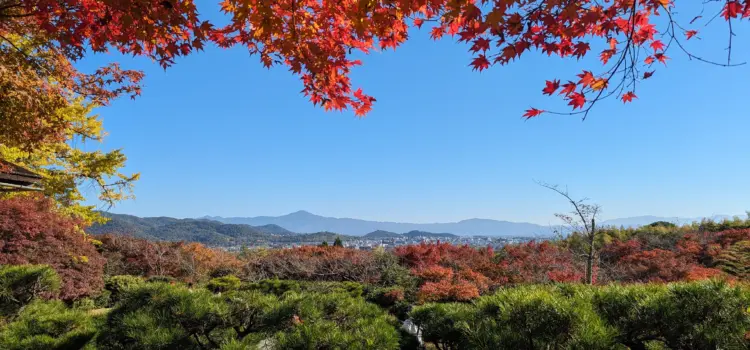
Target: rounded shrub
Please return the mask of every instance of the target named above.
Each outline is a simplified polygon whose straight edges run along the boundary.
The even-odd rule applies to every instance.
[[[62,301],[46,301],[36,300],[26,306],[13,321],[1,328],[0,333],[0,349],[9,350],[39,350],[62,349],[80,349],[87,345],[95,335],[97,330],[93,318],[84,310],[67,308]]]
[[[215,293],[220,293],[239,289],[241,285],[240,279],[232,275],[223,276],[211,279],[206,286],[207,289]]]
[[[105,290],[109,292],[109,303],[115,303],[119,301],[121,297],[121,295],[129,289],[139,286],[145,283],[143,279],[139,276],[123,275],[118,275],[109,277],[105,281]]]

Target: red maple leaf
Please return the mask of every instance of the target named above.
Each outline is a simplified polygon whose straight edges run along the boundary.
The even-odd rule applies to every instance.
[[[573,106],[573,110],[580,108],[582,109],[586,102],[585,96],[584,95],[580,93],[575,92],[571,94],[568,96],[569,100],[570,100],[568,104],[569,105]]]
[[[470,51],[475,52],[481,51],[485,51],[489,50],[490,46],[490,40],[485,38],[478,38],[476,39],[475,39],[471,48]]]
[[[632,102],[633,99],[638,97],[631,91],[628,92],[622,95],[622,99],[623,103]]]
[[[651,71],[649,72],[645,72],[643,76],[643,79],[647,79],[651,77],[653,75],[655,71]]]
[[[591,85],[595,79],[593,75],[590,71],[583,71],[583,73],[577,75],[580,79],[578,83],[584,86],[585,87]]]
[[[644,61],[647,65],[651,65],[654,61],[654,57],[652,56],[648,56]]]
[[[602,63],[606,65],[609,60],[616,52],[617,51],[613,49],[609,49],[607,50],[603,50],[600,55],[600,59],[602,62]]]
[[[546,87],[542,90],[544,95],[552,95],[558,89],[560,85],[560,81],[559,80],[549,81],[550,80],[546,81]]]
[[[735,18],[739,16],[742,11],[742,6],[739,1],[735,0],[727,1],[722,12],[722,16],[726,19]]]
[[[489,60],[488,60],[484,54],[482,54],[472,60],[471,66],[473,66],[473,70],[477,70],[481,71],[488,68],[490,64]]]
[[[658,40],[655,40],[650,44],[651,48],[655,51],[663,51],[665,46],[662,41]]]
[[[424,22],[424,20],[420,18],[415,18],[413,21],[413,24],[420,29]]]
[[[522,116],[528,119],[535,117],[545,112],[546,111],[534,108],[533,108],[526,110],[524,115]]]
[[[668,57],[662,53],[658,53],[654,55],[654,58],[660,62],[666,65],[666,60],[667,62]]]
[[[577,84],[571,81],[567,82],[569,83],[563,85],[563,89],[560,92],[560,94],[565,94],[566,96],[569,95],[575,91],[577,87]]]
[[[698,33],[696,30],[689,30],[685,32],[686,38],[688,40],[689,40]]]

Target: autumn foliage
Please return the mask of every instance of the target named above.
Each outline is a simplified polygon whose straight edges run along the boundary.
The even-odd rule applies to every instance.
[[[103,285],[103,267],[105,260],[97,251],[90,238],[81,231],[78,221],[60,213],[51,200],[35,196],[17,197],[0,201],[0,265],[42,264],[51,266],[60,277],[60,297],[68,300],[99,293]]]
[[[369,252],[337,247],[302,246],[296,248],[260,251],[247,257],[247,274],[253,279],[276,278],[309,281],[313,280],[322,281],[353,281],[369,283],[377,283],[381,277],[381,272],[378,268],[375,255]]]
[[[637,99],[635,89],[639,83],[653,76],[658,67],[667,64],[674,52],[695,60],[728,66],[732,66],[731,55],[725,60],[699,57],[690,51],[704,27],[717,16],[730,24],[750,17],[750,0],[734,0],[708,2],[691,14],[685,0],[617,0],[602,3],[590,0],[563,1],[551,0],[497,0],[493,1],[403,0],[366,1],[288,0],[275,1],[223,0],[219,6],[229,19],[228,25],[216,26],[200,19],[194,1],[156,0],[61,1],[41,0],[24,1],[7,0],[0,3],[0,34],[5,41],[8,37],[23,36],[46,42],[46,47],[69,60],[81,59],[88,49],[98,53],[111,48],[124,53],[151,57],[165,67],[175,63],[175,58],[202,49],[209,41],[223,47],[240,45],[259,58],[264,66],[284,65],[301,77],[304,94],[327,110],[353,109],[357,115],[364,115],[371,109],[374,98],[353,87],[349,77],[352,68],[363,63],[354,56],[376,50],[395,49],[407,41],[410,27],[423,28],[435,40],[448,36],[466,44],[473,56],[469,66],[480,72],[495,65],[506,65],[532,52],[577,59],[596,54],[603,68],[592,67],[566,79],[553,78],[544,84],[542,94],[560,96],[574,112],[587,112],[595,102],[609,96],[618,96],[624,103]],[[120,76],[137,83],[140,77],[111,65],[108,71],[87,80],[99,89]],[[531,108],[524,115],[530,118],[543,113],[543,109]],[[85,88],[90,84],[73,84]]]
[[[195,282],[204,281],[216,276],[237,273],[240,269],[242,264],[234,255],[222,250],[209,248],[199,243],[169,242],[156,242],[122,235],[106,234],[94,237],[101,242],[99,250],[106,259],[105,271],[109,276],[120,275],[130,275],[147,277],[158,276],[170,277],[187,282]]]

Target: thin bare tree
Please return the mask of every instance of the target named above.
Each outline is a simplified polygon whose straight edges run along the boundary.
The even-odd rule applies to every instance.
[[[601,210],[600,206],[596,204],[589,204],[589,198],[575,199],[571,196],[566,188],[542,182],[536,181],[538,185],[553,191],[564,197],[573,208],[569,214],[557,213],[554,215],[562,220],[573,232],[577,232],[585,236],[587,245],[587,250],[585,254],[586,262],[585,280],[587,284],[593,284],[593,273],[596,257],[596,250],[595,241],[598,229],[596,225],[596,221]]]

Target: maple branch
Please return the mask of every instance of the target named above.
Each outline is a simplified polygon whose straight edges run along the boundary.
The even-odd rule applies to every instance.
[[[680,40],[676,36],[676,32],[675,27],[685,30],[673,19],[671,12],[667,12],[669,18],[671,31],[669,32],[670,36],[670,41],[665,49],[665,53],[670,46],[672,42],[676,43],[679,48],[687,55],[690,60],[694,59],[701,62],[713,65],[724,67],[733,67],[742,66],[748,63],[746,62],[736,63],[732,64],[730,61],[731,57],[732,36],[735,34],[731,30],[731,23],[730,26],[729,52],[726,64],[713,61],[705,59],[699,56],[694,55],[684,47]]]
[[[731,63],[732,45],[732,38],[734,35],[732,27],[732,18],[728,16],[727,20],[729,32],[729,39],[728,48],[727,63],[728,67]],[[727,0],[727,4],[728,6],[728,2]]]

